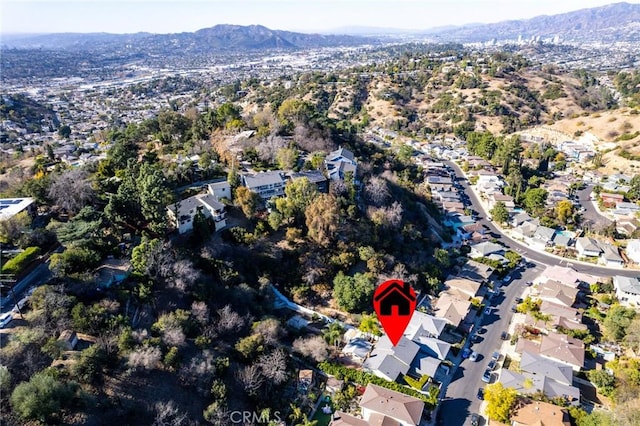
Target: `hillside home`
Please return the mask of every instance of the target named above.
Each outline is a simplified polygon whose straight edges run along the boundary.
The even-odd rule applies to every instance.
[[[377,376],[389,381],[396,381],[402,376],[407,374],[413,361],[420,349],[417,343],[403,336],[394,347],[387,335],[383,335],[378,341],[368,357],[363,364],[363,368]]]
[[[628,237],[632,235],[636,231],[640,228],[640,221],[632,217],[624,217],[616,220],[616,231],[620,234]]]
[[[543,226],[538,226],[532,238],[532,242],[537,245],[546,246],[552,245],[553,238],[555,234],[555,230],[551,228]]]
[[[448,293],[463,299],[467,299],[477,297],[481,286],[479,282],[465,278],[455,277],[449,276],[443,284],[445,290]]]
[[[515,204],[512,196],[502,194],[502,193],[495,192],[487,197],[488,206],[489,210],[494,208],[498,202],[502,202],[509,211],[513,210],[515,208]]]
[[[264,201],[274,197],[284,196],[284,192],[285,182],[283,173],[280,171],[268,171],[250,175],[242,175],[242,184],[250,190],[258,194]]]
[[[537,286],[536,298],[540,299],[540,300],[558,304],[563,306],[570,307],[574,304],[579,291],[577,288],[565,285],[563,283],[556,281],[549,280]]]
[[[21,212],[26,210],[32,217],[36,212],[35,199],[27,197],[29,198],[16,198],[0,199],[0,221],[9,219]]]
[[[472,260],[469,260],[462,268],[458,274],[458,277],[465,278],[483,283],[488,282],[494,271],[494,269],[488,265],[483,264]]]
[[[516,227],[526,222],[530,222],[534,220],[528,213],[524,212],[519,212],[514,214],[511,218],[510,223],[512,227]]]
[[[454,327],[459,327],[470,311],[471,304],[468,298],[462,299],[446,292],[440,293],[440,295],[434,307],[434,316],[442,319]]]
[[[291,172],[285,176],[293,181],[303,178],[307,178],[310,182],[316,185],[318,192],[323,193],[329,193],[329,181],[325,175],[319,170],[309,170],[311,171]]]
[[[352,174],[355,181],[357,173],[357,165],[354,153],[345,148],[340,147],[338,150],[332,152],[327,155],[324,162],[330,180],[344,180],[347,174]]]
[[[232,201],[233,197],[230,185],[227,180],[218,182],[207,184],[208,192],[211,194],[218,200],[225,198]]]
[[[492,254],[498,254],[503,255],[505,252],[505,247],[499,244],[488,241],[471,246],[471,250],[468,256],[472,258],[477,258],[486,257]]]
[[[199,194],[173,204],[167,206],[168,216],[171,224],[181,234],[191,231],[193,228],[193,221],[198,211],[202,213],[205,218],[211,218],[214,222],[216,231],[220,230],[226,226],[226,219],[225,206],[218,201],[212,194]]]
[[[616,296],[621,304],[626,306],[635,307],[636,309],[640,308],[640,282],[637,277],[613,276],[613,283],[615,290]]]
[[[529,238],[533,238],[537,229],[539,225],[532,221],[527,221],[520,224],[512,229],[512,235],[516,238],[520,239],[525,240]]]

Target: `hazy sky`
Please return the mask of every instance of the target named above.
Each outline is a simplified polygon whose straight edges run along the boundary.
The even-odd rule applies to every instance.
[[[369,26],[412,29],[424,29],[447,25],[455,25],[477,22],[483,23],[553,14],[613,3],[614,0],[386,0],[204,0],[195,1],[139,0],[87,0],[65,1],[0,0],[1,33],[101,32],[126,33],[143,31],[158,33],[169,33],[191,31],[219,24],[261,24],[271,28],[306,32],[325,31],[345,26]],[[640,3],[640,0],[628,0],[629,3]]]

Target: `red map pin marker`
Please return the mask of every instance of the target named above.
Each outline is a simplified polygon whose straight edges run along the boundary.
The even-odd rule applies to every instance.
[[[382,326],[393,345],[396,346],[403,334],[411,319],[416,307],[416,294],[409,284],[396,279],[386,281],[375,289],[373,300],[375,310]]]

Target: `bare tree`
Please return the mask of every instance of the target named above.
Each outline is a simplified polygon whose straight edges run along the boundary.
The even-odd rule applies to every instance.
[[[156,368],[161,358],[162,354],[159,348],[153,346],[144,347],[138,348],[131,352],[128,357],[128,363],[129,367],[136,369],[141,369],[139,368],[150,370]]]
[[[183,385],[192,386],[196,388],[200,394],[207,395],[210,393],[211,383],[216,371],[214,355],[207,349],[192,358],[189,362],[184,364],[180,369],[178,373],[179,380]]]
[[[188,417],[186,412],[181,412],[176,405],[173,400],[166,402],[157,402],[154,407],[156,415],[153,426],[180,426],[188,424]]]
[[[194,301],[191,306],[191,314],[197,322],[203,326],[207,325],[210,320],[210,312],[208,307],[206,303],[201,301]]]
[[[316,128],[311,128],[304,124],[298,124],[294,130],[293,139],[300,148],[307,152],[322,151],[328,152],[335,149],[335,144],[327,134]]]
[[[55,176],[49,190],[48,194],[55,204],[59,206],[71,214],[77,213],[81,209],[92,201],[95,195],[89,179],[88,173],[80,169],[74,169]]]
[[[293,342],[293,349],[303,355],[307,356],[316,361],[319,362],[326,360],[329,354],[329,347],[325,340],[320,336],[311,336],[313,337],[306,338],[300,337]]]
[[[253,328],[253,332],[261,335],[265,344],[272,346],[278,344],[280,340],[285,333],[285,331],[278,320],[274,318],[270,318],[257,322]]]
[[[181,326],[173,326],[167,327],[163,330],[162,335],[162,341],[168,346],[182,346],[185,344],[186,338]]]
[[[230,305],[227,305],[221,309],[217,310],[218,316],[217,327],[217,331],[222,334],[229,333],[237,332],[241,330],[244,326],[245,322],[244,318],[237,313],[238,312],[233,311]]]
[[[399,227],[402,221],[402,217],[403,209],[400,203],[395,202],[390,206],[377,208],[371,207],[367,210],[367,214],[373,223],[383,228],[395,229]]]
[[[185,291],[194,285],[200,276],[200,272],[189,259],[182,259],[175,262],[172,268],[173,284],[178,290]]]
[[[275,162],[277,154],[280,149],[285,148],[287,145],[284,139],[272,132],[272,133],[263,139],[258,145],[256,149],[261,160],[271,162]]]
[[[387,182],[385,179],[375,176],[369,180],[365,186],[365,194],[367,198],[374,206],[379,207],[386,205],[389,200],[391,196],[388,186]]]
[[[236,371],[235,377],[239,384],[245,389],[248,394],[253,396],[257,395],[260,389],[264,383],[264,377],[262,373],[261,369],[258,364],[252,364]]]
[[[287,354],[280,348],[269,353],[261,355],[258,360],[258,363],[262,371],[262,374],[272,383],[278,385],[285,382],[287,379]]]

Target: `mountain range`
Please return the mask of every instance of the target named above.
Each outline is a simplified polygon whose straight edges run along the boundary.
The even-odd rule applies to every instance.
[[[455,27],[443,27],[421,30],[409,30],[362,27],[340,28],[342,35],[332,34],[310,34],[270,29],[261,25],[242,26],[238,25],[218,25],[193,32],[166,34],[137,33],[127,34],[91,33],[87,34],[71,33],[3,36],[2,47],[7,48],[79,51],[122,52],[133,55],[210,54],[269,49],[303,49],[340,46],[352,46],[377,43],[395,38],[400,39],[402,35],[444,42],[481,42],[491,40],[514,40],[521,37],[525,40],[537,37],[543,39],[557,36],[564,41],[593,42],[640,41],[640,4],[617,3],[609,5],[550,16],[540,16],[525,20],[515,20],[489,24],[472,24]]]

